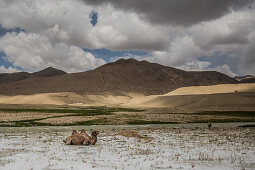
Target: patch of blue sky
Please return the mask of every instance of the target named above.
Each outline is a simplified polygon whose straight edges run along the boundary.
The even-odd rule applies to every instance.
[[[17,32],[15,33],[25,32],[25,30],[17,27],[18,28],[13,28],[9,29],[2,27],[1,23],[0,26],[0,37],[5,35],[6,33],[11,32]]]
[[[5,66],[3,67],[7,68],[11,66],[12,68],[12,64],[5,59],[6,54],[2,51],[0,51],[0,66]]]
[[[97,24],[98,20],[98,13],[95,11],[93,9],[89,15],[89,17],[91,21],[89,22],[93,25],[91,26],[95,26]]]
[[[240,74],[238,71],[239,70],[238,67],[240,61],[234,58],[235,57],[230,57],[229,55],[223,54],[219,52],[217,52],[212,55],[214,56],[204,56],[199,58],[200,61],[207,61],[211,63],[212,64],[208,67],[210,68],[214,68],[218,66],[221,66],[225,64],[229,66],[230,66],[231,71],[235,73]]]

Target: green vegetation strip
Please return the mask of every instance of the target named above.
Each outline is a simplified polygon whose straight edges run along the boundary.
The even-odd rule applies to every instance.
[[[210,115],[225,116],[231,116],[246,117],[255,117],[255,111],[202,111],[195,114],[202,115]]]
[[[255,111],[199,111],[201,112],[189,113],[159,113],[162,114],[177,114],[192,115],[207,115],[222,116],[230,116],[245,117],[255,117]],[[156,113],[152,113],[150,114],[154,114]]]
[[[0,111],[4,112],[13,113],[22,113],[26,112],[39,113],[75,113],[73,114],[51,116],[44,118],[30,119],[26,120],[12,121],[7,121],[9,122],[4,121],[0,121],[0,126],[5,127],[19,127],[40,126],[66,126],[87,125],[92,125],[107,124],[109,121],[105,119],[98,119],[80,122],[78,122],[67,124],[66,123],[60,124],[55,124],[37,122],[39,121],[52,118],[68,117],[75,116],[89,116],[106,115],[110,115],[114,112],[122,112],[120,111],[127,112],[139,112],[144,110],[133,109],[129,108],[121,108],[101,107],[89,107],[87,108],[83,108],[78,110],[68,109],[18,109],[4,108],[0,108]]]
[[[0,108],[0,111],[4,112],[13,113],[31,112],[36,113],[71,113],[69,114],[63,115],[51,116],[44,118],[31,119],[27,120],[11,121],[6,122],[4,121],[0,121],[0,126],[9,127],[18,127],[41,126],[69,126],[90,125],[101,125],[112,124],[112,121],[105,118],[101,118],[92,120],[71,123],[55,124],[38,122],[38,121],[53,118],[65,117],[67,118],[73,116],[89,116],[106,115],[110,115],[116,112],[140,112],[144,110],[128,108],[122,108],[100,107],[86,107],[88,108],[72,109],[18,109],[4,108]],[[225,119],[227,118],[218,119],[198,120],[187,122],[188,123],[206,123],[209,121],[216,123],[233,122],[255,122],[255,111],[202,111],[194,113],[161,113],[164,114],[174,114],[197,115],[203,115],[226,116],[231,116],[235,118],[231,118]],[[180,122],[167,122],[155,121],[137,120],[133,118],[123,123],[124,124],[134,125],[153,124],[176,124]],[[156,114],[161,114],[160,112]]]
[[[43,126],[71,126],[88,125],[103,125],[107,124],[108,120],[104,119],[96,119],[92,120],[86,121],[71,123],[59,124],[57,124],[44,123],[32,121],[28,122],[21,122],[23,121],[18,122],[18,121],[13,124],[10,124],[0,125],[2,127],[26,127]]]

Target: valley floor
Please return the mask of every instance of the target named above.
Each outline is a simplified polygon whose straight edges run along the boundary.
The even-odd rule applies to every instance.
[[[129,124],[127,125],[148,124],[168,124],[191,123],[206,123],[210,121],[214,123],[221,122],[255,122],[255,111],[209,111],[185,112],[173,112],[169,109],[165,108],[152,108],[144,110],[140,109],[126,108],[100,107],[85,107],[79,108],[75,107],[71,108],[38,109],[26,108],[0,108],[0,126],[5,127],[20,127],[43,126],[67,126],[90,125],[122,125]]]
[[[113,130],[101,128],[96,145],[92,146],[67,146],[61,141],[71,133],[70,127],[61,127],[53,129],[38,127],[27,128],[16,131],[17,128],[0,128],[0,169],[93,169],[189,169],[255,169],[255,128],[221,128],[215,127],[211,130],[204,128],[178,128],[162,127],[158,128],[147,126],[147,128],[137,126],[138,130],[122,130],[119,128]],[[89,126],[88,128],[98,129],[98,126]],[[75,129],[79,131],[81,127]]]

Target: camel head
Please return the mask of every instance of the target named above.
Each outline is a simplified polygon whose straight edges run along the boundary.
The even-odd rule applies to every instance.
[[[97,136],[99,133],[99,131],[92,131],[91,136],[93,137],[97,137]]]

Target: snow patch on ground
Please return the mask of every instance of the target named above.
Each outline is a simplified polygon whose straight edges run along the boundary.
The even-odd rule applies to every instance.
[[[130,137],[130,139],[120,135],[120,130],[105,130],[101,131],[98,137],[98,142],[93,146],[67,146],[61,141],[71,133],[66,131],[46,132],[32,132],[0,133],[0,169],[94,169],[186,169],[243,169],[255,169],[255,129],[233,128],[215,128],[210,131],[207,129],[181,128],[179,129],[141,129],[137,131],[144,136],[153,137],[152,141]]]

